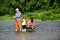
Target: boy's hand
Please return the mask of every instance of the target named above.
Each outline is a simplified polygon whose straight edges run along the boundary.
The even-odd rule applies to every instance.
[[[11,17],[14,18],[16,18],[16,16]]]

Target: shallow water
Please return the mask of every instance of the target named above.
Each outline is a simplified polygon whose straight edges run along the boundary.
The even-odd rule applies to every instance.
[[[45,21],[40,22],[36,22],[36,27],[35,32],[27,32],[23,33],[19,32],[15,32],[15,22],[13,21],[0,21],[0,40],[60,40],[60,22],[52,21],[49,22]]]

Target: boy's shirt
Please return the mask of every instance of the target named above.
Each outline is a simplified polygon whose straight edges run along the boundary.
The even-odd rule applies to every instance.
[[[21,12],[17,12],[15,15],[16,17],[16,21],[22,20],[21,19]]]
[[[26,25],[26,20],[24,18],[22,21],[22,25]]]

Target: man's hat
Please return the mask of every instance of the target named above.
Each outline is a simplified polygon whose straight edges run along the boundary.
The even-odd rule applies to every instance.
[[[20,9],[16,8],[15,11],[16,11]]]

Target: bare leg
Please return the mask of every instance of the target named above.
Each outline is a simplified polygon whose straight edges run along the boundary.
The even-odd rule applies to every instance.
[[[22,30],[22,22],[20,21],[18,21],[19,29],[20,27],[20,33]]]
[[[35,27],[36,26],[32,25],[32,29],[35,29]]]
[[[18,29],[15,30],[18,31]]]
[[[16,31],[18,31],[18,20],[16,23]]]

